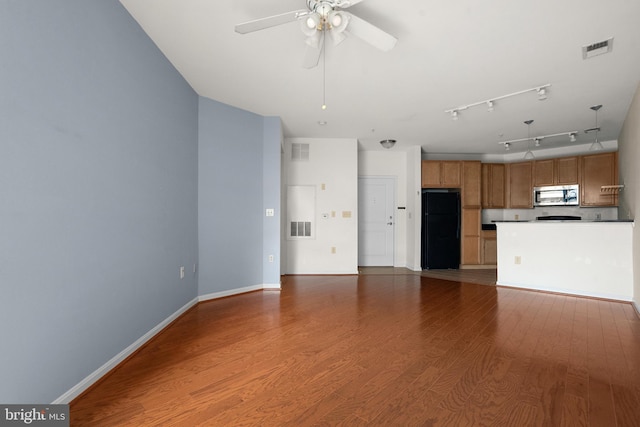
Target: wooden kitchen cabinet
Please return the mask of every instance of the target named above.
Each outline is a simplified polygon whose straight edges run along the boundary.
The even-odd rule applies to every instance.
[[[555,159],[556,163],[555,165],[556,175],[556,183],[559,185],[571,185],[579,183],[579,179],[580,173],[578,157],[574,156],[572,157],[568,157]]]
[[[461,188],[462,194],[462,208],[481,208],[481,163],[478,161],[464,161],[462,164],[462,184]]]
[[[471,209],[462,209],[462,214],[461,223],[462,227],[461,240],[461,265],[476,265],[480,264],[480,240],[481,218],[481,209],[477,208]]]
[[[481,233],[481,263],[484,265],[497,265],[497,234],[495,230],[483,230]]]
[[[533,162],[533,187],[544,186],[579,184],[579,166],[578,157],[574,156],[572,157],[559,158],[553,159],[537,160]]]
[[[610,152],[584,156],[580,157],[581,176],[580,189],[581,206],[617,206],[618,202],[617,191],[601,191],[601,186],[617,185],[618,181],[617,156],[617,152]]]
[[[422,188],[461,188],[461,161],[445,161],[423,160],[422,163]]]
[[[481,172],[482,204],[482,208],[495,209],[501,209],[505,208],[505,172],[506,168],[504,164],[483,163],[481,167]]]
[[[533,172],[532,162],[508,163],[508,196],[508,208],[533,208],[532,197],[533,190],[532,181],[532,170]]]

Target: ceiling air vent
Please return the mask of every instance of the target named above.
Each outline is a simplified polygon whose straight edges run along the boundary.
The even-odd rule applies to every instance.
[[[583,59],[587,59],[603,54],[611,52],[613,45],[613,37],[606,40],[590,44],[582,47],[582,51]]]

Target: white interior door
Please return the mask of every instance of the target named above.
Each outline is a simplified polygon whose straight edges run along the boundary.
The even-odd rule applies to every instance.
[[[358,238],[359,242],[358,251],[358,266],[393,266],[394,262],[395,194],[395,177],[359,177],[358,208],[359,215]]]

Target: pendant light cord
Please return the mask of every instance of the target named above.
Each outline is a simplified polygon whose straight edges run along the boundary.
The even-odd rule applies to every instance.
[[[327,30],[323,29],[322,34],[322,42],[323,64],[323,101],[322,108],[324,111],[327,107],[326,106],[326,42],[326,31]]]

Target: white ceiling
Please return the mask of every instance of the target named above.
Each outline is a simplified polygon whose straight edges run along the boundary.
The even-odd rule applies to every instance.
[[[504,154],[500,141],[527,137],[526,119],[532,119],[531,136],[579,130],[578,141],[571,144],[566,136],[544,141],[546,147],[590,143],[595,136],[582,131],[595,126],[595,116],[589,106],[603,104],[599,114],[600,140],[616,140],[640,77],[640,0],[542,0],[525,2],[517,0],[476,1],[365,0],[348,10],[398,38],[397,46],[389,52],[380,51],[352,36],[337,47],[327,43],[326,62],[311,70],[301,67],[306,41],[297,22],[243,35],[233,31],[236,23],[306,8],[306,0],[120,0],[125,7],[199,95],[265,116],[281,116],[286,137],[357,137],[363,150],[381,150],[379,140],[390,138],[399,140],[394,150],[420,144],[426,153],[463,153]],[[497,102],[491,114],[483,105],[461,112],[459,120],[453,122],[445,110],[549,83],[548,100],[539,102],[534,91]],[[583,61],[582,47],[614,36],[613,52]],[[323,67],[326,73],[326,110],[320,109],[323,102]],[[511,152],[526,151],[527,143],[513,144]]]

